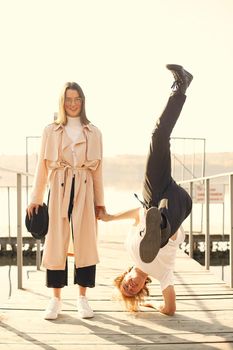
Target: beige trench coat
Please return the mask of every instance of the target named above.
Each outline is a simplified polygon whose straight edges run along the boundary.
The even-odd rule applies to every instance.
[[[71,147],[72,141],[68,136],[63,125],[51,124],[45,128],[43,133],[40,153],[37,166],[31,198],[31,202],[38,204],[43,202],[47,183],[49,183],[50,194],[49,205],[49,228],[46,236],[42,261],[42,266],[48,269],[55,270],[64,270],[67,256],[69,254],[70,240],[70,225],[68,217],[68,210],[72,180],[75,175],[74,203],[72,215],[73,229],[73,251],[76,267],[83,267],[93,265],[99,262],[97,247],[97,223],[95,215],[95,205],[103,206],[104,202],[102,172],[102,135],[98,128],[90,124],[83,126],[83,131],[74,146],[75,157],[78,161],[74,165]]]

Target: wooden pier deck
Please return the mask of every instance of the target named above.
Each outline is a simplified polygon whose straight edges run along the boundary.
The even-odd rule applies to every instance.
[[[16,290],[10,299],[0,305],[0,350],[28,350],[33,349],[58,350],[62,349],[79,350],[101,350],[105,349],[122,350],[144,350],[161,349],[165,350],[228,349],[233,349],[233,290],[182,252],[178,252],[175,274],[176,278],[177,312],[173,317],[165,316],[152,309],[143,308],[139,313],[133,314],[126,313],[119,302],[112,300],[113,288],[112,283],[113,277],[124,268],[130,265],[129,257],[123,247],[122,236],[112,235],[101,235],[99,241],[101,262],[97,269],[97,284],[96,288],[89,290],[89,301],[95,312],[95,318],[87,320],[81,320],[77,317],[76,304],[77,289],[72,284],[72,273],[73,261],[69,263],[71,285],[63,289],[63,311],[56,321],[48,321],[43,319],[43,311],[50,296],[50,291],[44,286],[45,272],[41,271],[30,273],[28,279],[24,278],[24,290]],[[151,294],[150,301],[154,303],[161,301],[160,287],[155,279],[150,286]]]

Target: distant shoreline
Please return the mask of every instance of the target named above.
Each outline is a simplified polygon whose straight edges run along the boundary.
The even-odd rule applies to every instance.
[[[103,166],[104,179],[106,186],[118,187],[124,189],[129,189],[141,186],[144,176],[144,171],[146,160],[146,156],[125,154],[112,157],[104,157]],[[175,180],[179,181],[183,179],[190,179],[193,172],[194,172],[194,177],[202,177],[203,171],[203,154],[195,153],[195,158],[193,154],[178,154],[172,155],[172,169]],[[205,177],[222,173],[233,172],[233,152],[222,152],[218,153],[207,153],[205,156]],[[26,159],[25,155],[2,155],[0,157],[0,166],[2,167],[25,172],[26,170]],[[0,171],[0,186],[16,186],[16,175]],[[37,161],[37,155],[36,153],[28,155],[28,169],[29,173],[34,173]],[[181,167],[183,162],[186,167]]]

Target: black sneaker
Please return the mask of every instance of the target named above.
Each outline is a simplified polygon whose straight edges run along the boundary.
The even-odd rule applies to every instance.
[[[149,263],[153,261],[157,255],[160,248],[161,242],[161,230],[160,226],[161,222],[161,216],[160,212],[157,207],[151,207],[147,210],[145,222],[146,222],[145,230],[145,234],[141,242],[140,243],[139,251],[141,260],[146,263]]]
[[[180,93],[185,94],[185,93],[193,78],[192,74],[186,71],[181,65],[171,64],[167,64],[166,67],[168,69],[172,72],[173,75],[175,80],[172,86],[173,94],[175,94]]]

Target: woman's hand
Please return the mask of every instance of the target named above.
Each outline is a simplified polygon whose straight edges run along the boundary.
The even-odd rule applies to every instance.
[[[95,211],[96,219],[101,220],[102,220],[102,218],[105,214],[106,216],[106,210],[105,206],[95,206]]]
[[[33,212],[36,212],[34,213],[38,214],[38,211],[39,205],[35,203],[30,203],[26,210],[28,214],[29,218],[29,219],[33,216]]]

